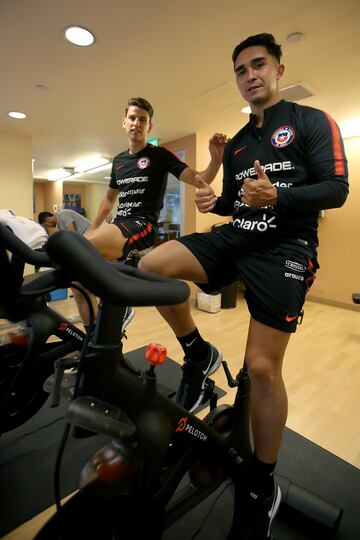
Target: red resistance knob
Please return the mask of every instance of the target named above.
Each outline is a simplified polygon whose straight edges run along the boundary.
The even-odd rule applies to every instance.
[[[20,331],[16,333],[10,333],[9,336],[10,342],[16,344],[14,345],[19,345],[24,346],[28,345],[30,341],[30,337],[26,332],[22,332]]]
[[[166,360],[167,356],[167,348],[159,344],[155,343],[151,343],[147,345],[145,355],[147,360],[150,364],[155,365],[161,364]]]

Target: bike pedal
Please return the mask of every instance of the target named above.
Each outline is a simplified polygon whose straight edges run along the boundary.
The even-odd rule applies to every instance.
[[[202,402],[203,404],[210,400],[214,394],[215,383],[213,379],[207,378],[205,382],[204,396],[203,397]]]
[[[55,407],[59,405],[60,401],[60,397],[64,397],[70,399],[72,398],[77,376],[77,372],[75,371],[66,372],[62,369],[58,370],[53,374],[47,378],[43,385],[43,390],[50,394],[51,400],[50,406]]]

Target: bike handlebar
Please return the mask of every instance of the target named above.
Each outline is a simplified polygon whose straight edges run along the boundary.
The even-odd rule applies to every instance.
[[[59,265],[62,271],[66,273],[72,281],[78,281],[97,296],[113,304],[139,306],[180,304],[188,299],[190,291],[188,285],[182,281],[143,272],[121,263],[113,264],[108,262],[92,245],[89,241],[78,233],[66,231],[61,231],[51,236],[45,246],[46,251],[54,262]]]
[[[32,265],[42,267],[53,267],[54,265],[49,256],[44,252],[39,252],[35,251],[29,247],[21,240],[6,226],[2,223],[0,223],[0,242],[5,248],[25,262]]]

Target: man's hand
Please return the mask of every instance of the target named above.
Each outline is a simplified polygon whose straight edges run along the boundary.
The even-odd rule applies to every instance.
[[[197,189],[195,197],[195,202],[198,209],[200,213],[206,213],[212,210],[216,204],[217,198],[213,190],[210,185],[206,183],[200,175],[196,175],[195,180]]]
[[[221,164],[222,162],[224,151],[225,146],[229,139],[228,139],[226,135],[222,134],[215,133],[209,140],[209,150],[211,158],[214,161]]]
[[[262,169],[258,160],[254,161],[254,167],[258,176],[256,180],[247,178],[244,180],[242,189],[243,193],[241,199],[242,202],[252,207],[258,207],[258,208],[270,205],[276,205],[277,201],[277,190],[273,185],[268,177]]]

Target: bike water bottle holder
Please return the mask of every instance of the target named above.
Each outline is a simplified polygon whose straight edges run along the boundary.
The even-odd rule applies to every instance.
[[[136,428],[126,416],[119,408],[97,399],[95,399],[90,396],[81,396],[71,402],[67,410],[65,417],[66,421],[70,423],[96,433],[99,433],[123,440],[124,441],[133,438],[136,432]]]

